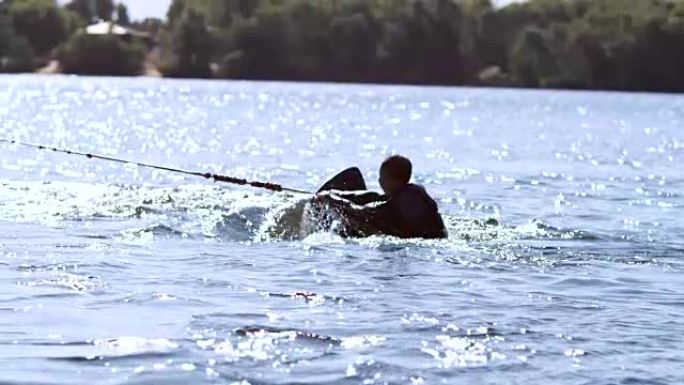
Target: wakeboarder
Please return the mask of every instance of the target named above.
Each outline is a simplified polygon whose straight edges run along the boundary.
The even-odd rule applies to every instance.
[[[365,190],[365,185],[358,169],[354,168],[345,171],[326,184],[314,198],[314,202],[337,212],[344,223],[339,233],[344,236],[359,237],[374,235],[388,235],[403,238],[417,238],[434,239],[447,238],[447,232],[436,202],[429,196],[424,187],[410,182],[412,171],[412,162],[402,155],[394,155],[386,159],[380,167],[379,182],[384,194],[366,191],[349,191],[359,186]]]

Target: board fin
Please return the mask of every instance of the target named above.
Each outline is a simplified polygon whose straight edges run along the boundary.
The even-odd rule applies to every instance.
[[[365,181],[361,172],[357,167],[351,167],[337,174],[322,186],[317,192],[318,193],[331,190],[350,191],[355,191],[366,190],[367,188]]]

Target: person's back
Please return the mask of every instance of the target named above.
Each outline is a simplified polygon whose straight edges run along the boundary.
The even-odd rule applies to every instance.
[[[392,235],[403,238],[447,238],[447,233],[441,216],[439,213],[437,204],[427,193],[425,189],[421,186],[413,184],[409,184],[401,190],[389,198],[384,209],[384,213],[379,214],[385,217],[381,219],[385,224],[385,234]]]

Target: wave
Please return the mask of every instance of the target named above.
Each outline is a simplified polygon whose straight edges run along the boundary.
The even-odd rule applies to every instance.
[[[135,337],[132,336],[128,337],[120,337],[108,339],[101,339],[89,341],[72,341],[65,344],[50,344],[40,343],[45,346],[65,346],[77,348],[81,353],[73,355],[58,355],[45,358],[53,360],[76,362],[93,361],[104,361],[125,360],[145,358],[163,357],[175,354],[179,348],[179,344],[164,338],[153,338]]]
[[[343,340],[335,337],[318,334],[313,332],[300,330],[265,326],[246,326],[234,330],[234,334],[238,336],[249,337],[253,338],[267,335],[273,338],[283,338],[291,340],[298,339],[310,342],[321,342],[334,345],[341,345]]]
[[[600,242],[610,243],[609,248],[645,249],[647,255],[652,244],[626,239],[624,235],[594,233],[582,230],[558,228],[534,218],[525,224],[508,225],[493,217],[469,218],[444,215],[449,236],[448,240],[407,240],[384,236],[377,236],[361,239],[343,239],[334,234],[335,218],[327,217],[313,219],[307,215],[307,198],[281,193],[262,193],[250,190],[225,188],[213,185],[184,185],[173,187],[130,186],[109,184],[92,184],[73,182],[42,182],[2,181],[0,185],[0,220],[75,227],[77,236],[87,238],[86,246],[94,240],[104,242],[111,240],[134,244],[173,239],[210,239],[220,242],[297,242],[311,250],[332,245],[349,244],[391,252],[412,248],[444,251],[443,259],[457,263],[470,263],[463,260],[463,253],[472,253],[478,257],[496,261],[531,263],[546,266],[579,263],[586,260],[606,257],[593,255],[591,245]],[[615,258],[626,263],[639,263],[638,258],[626,258],[615,252]],[[661,256],[671,254],[670,249],[662,251]]]

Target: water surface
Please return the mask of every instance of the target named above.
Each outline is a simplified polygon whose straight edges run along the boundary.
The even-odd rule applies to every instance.
[[[375,189],[379,162],[393,152],[413,158],[416,178],[438,201],[452,235],[445,241],[403,241],[386,237],[347,241],[324,231],[300,237],[281,236],[293,222],[286,215],[305,197],[219,184],[180,175],[2,144],[0,160],[0,383],[15,384],[439,384],[675,384],[684,378],[682,273],[684,269],[684,167],[684,97],[668,95],[342,85],[21,76],[0,77],[0,136],[200,171],[210,171],[313,191],[338,170],[357,164]]]

